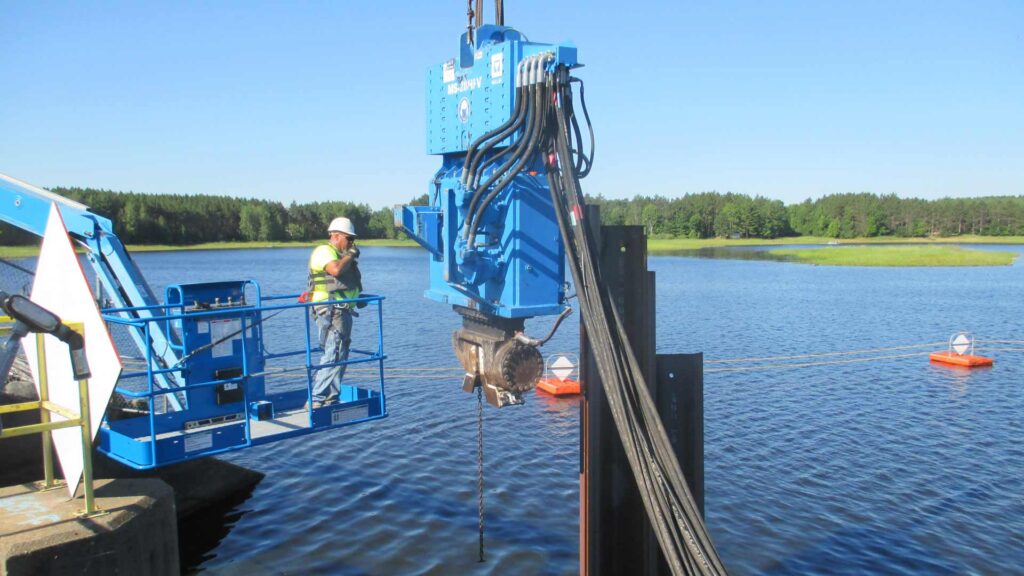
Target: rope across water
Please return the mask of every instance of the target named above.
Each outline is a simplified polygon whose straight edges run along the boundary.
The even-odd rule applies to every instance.
[[[704,373],[751,372],[807,368],[831,365],[844,365],[871,362],[887,361],[926,356],[930,353],[942,349],[948,342],[940,341],[917,344],[804,354],[720,359],[706,359]],[[461,367],[386,366],[385,377],[402,378],[413,378],[417,380],[451,380],[461,378],[464,371]],[[976,344],[1019,344],[1021,347],[1005,346],[976,346],[978,352],[1024,352],[1024,340],[1004,339],[977,339]],[[302,365],[291,368],[270,370],[257,374],[269,379],[281,378],[293,374],[303,374],[307,371]],[[347,369],[346,373],[354,376],[363,375],[376,375],[379,369],[354,366]],[[123,358],[125,365],[144,367],[144,361],[137,358]],[[814,359],[823,359],[804,362],[782,362],[788,360]],[[894,354],[879,354],[886,352],[901,352]],[[755,363],[749,366],[734,365]],[[854,358],[840,358],[847,356],[858,356]]]

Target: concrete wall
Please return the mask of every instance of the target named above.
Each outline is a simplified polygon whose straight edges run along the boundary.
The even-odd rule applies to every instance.
[[[31,484],[0,488],[0,576],[26,576],[78,574],[88,575],[135,574],[179,575],[176,511],[171,487],[157,479],[119,479],[96,481],[96,504],[106,514],[88,518],[75,516],[85,506],[82,497],[69,501],[64,489],[38,492]]]

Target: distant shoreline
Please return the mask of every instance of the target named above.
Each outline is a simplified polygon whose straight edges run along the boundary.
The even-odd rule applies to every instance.
[[[282,242],[254,241],[252,242],[218,242],[189,245],[131,245],[127,246],[129,253],[200,250],[234,250],[257,249],[298,248],[312,248],[321,242]],[[39,246],[0,246],[0,258],[22,258],[38,256]],[[356,242],[360,246],[397,247],[410,248],[419,246],[412,240],[366,239]]]
[[[738,239],[716,238],[702,239],[673,238],[669,239],[655,238],[648,239],[648,252],[652,255],[665,255],[675,252],[720,247],[775,245],[827,245],[837,239],[825,237],[800,236],[769,239],[750,238]],[[952,237],[924,238],[880,237],[840,239],[839,244],[904,244],[909,245],[962,244],[1004,244],[1011,245],[1024,244],[1024,236],[985,236],[965,235]],[[262,249],[285,248],[311,248],[320,242],[219,242],[189,245],[130,245],[127,250],[134,253],[164,251]],[[24,258],[37,256],[39,246],[0,246],[0,258]],[[365,239],[357,243],[362,246],[413,248],[419,246],[413,240]]]
[[[682,250],[694,250],[705,248],[744,246],[805,245],[827,245],[837,242],[841,245],[854,244],[895,244],[918,245],[955,244],[1004,244],[1011,245],[1024,244],[1024,236],[988,236],[964,235],[952,237],[910,238],[886,236],[882,237],[839,239],[827,237],[803,236],[768,239],[751,238],[733,239],[721,238],[699,239],[686,239],[682,238],[664,239],[653,238],[648,240],[648,253],[653,254],[664,254]]]

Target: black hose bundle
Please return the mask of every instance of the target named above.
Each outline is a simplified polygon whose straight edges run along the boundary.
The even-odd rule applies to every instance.
[[[583,94],[582,83],[560,65],[553,73],[546,70],[554,54],[548,53],[525,58],[519,69],[516,107],[511,119],[476,140],[467,152],[463,183],[472,194],[463,224],[463,236],[470,250],[486,209],[525,167],[542,157],[556,215],[577,290],[581,312],[611,411],[650,521],[667,562],[674,574],[726,574],[688,487],[626,335],[616,307],[602,281],[595,257],[595,241],[583,218],[585,202],[578,180],[591,172],[595,141]],[[581,132],[573,110],[572,82],[580,82],[581,102],[591,138],[589,155],[583,153]],[[500,142],[518,132],[519,136],[507,149],[490,157],[485,155]],[[478,182],[486,167],[504,159],[479,186]]]
[[[510,118],[496,128],[479,137],[468,147],[461,182],[472,193],[468,204],[461,232],[469,250],[475,245],[475,236],[486,211],[492,203],[524,169],[537,161],[538,155],[545,151],[543,144],[551,138],[551,127],[556,125],[551,114],[553,104],[555,76],[545,69],[554,56],[551,52],[530,56],[519,63],[516,76],[516,101]],[[593,161],[595,138],[585,101],[582,81],[576,78],[569,78],[569,82],[580,82],[580,98],[590,137],[590,154],[583,153],[582,135],[573,107],[571,96],[562,103],[574,137],[569,142],[577,177],[582,178],[589,174]],[[504,151],[487,156],[498,144],[518,133],[518,137]],[[492,169],[487,178],[481,183],[482,176],[488,167],[497,164],[500,159],[502,164]]]
[[[466,168],[463,173],[463,184],[473,193],[467,207],[463,228],[463,237],[467,242],[467,248],[471,249],[475,242],[475,235],[485,212],[492,202],[514,179],[524,168],[536,160],[547,111],[551,104],[551,88],[544,83],[550,83],[552,76],[545,71],[547,63],[554,57],[551,53],[535,55],[524,59],[517,69],[517,79],[522,85],[517,88],[517,99],[512,118],[473,142],[467,151]],[[484,156],[501,141],[519,131],[519,136],[511,145],[499,154],[489,157]],[[478,182],[488,165],[496,163],[500,159],[505,160],[482,182]]]
[[[536,160],[542,140],[542,134],[551,104],[550,99],[551,90],[549,85],[537,82],[533,91],[533,101],[529,108],[532,111],[526,131],[520,140],[522,144],[509,154],[507,161],[498,169],[494,171],[485,183],[478,188],[478,193],[488,189],[500,176],[500,179],[487,194],[473,212],[469,227],[468,247],[472,248],[476,231],[485,212],[493,201],[516,177],[527,165]],[[541,57],[537,62],[537,67],[542,68],[547,59]]]
[[[579,185],[580,170],[589,170],[590,160],[573,162],[571,103],[572,98],[568,70],[561,66],[555,75],[554,122],[546,129],[547,164],[547,178],[580,303],[581,312],[609,406],[649,518],[666,560],[673,574],[727,574],[726,570],[714,547],[661,422],[638,363],[627,338],[619,313],[602,281],[595,256],[595,243],[588,225],[583,219],[585,201]]]
[[[508,120],[496,128],[486,133],[473,142],[468,148],[463,170],[462,185],[469,187],[471,182],[475,182],[475,175],[481,160],[493,147],[518,130],[521,126],[526,114],[524,103],[526,102],[526,87],[524,87],[522,79],[525,59],[518,64],[516,79],[516,100],[514,109]]]
[[[468,205],[464,225],[464,238],[468,239],[475,230],[471,231],[468,226],[476,209],[477,203],[488,186],[493,182],[493,178],[488,179],[483,186],[479,185],[480,176],[488,165],[495,163],[500,156],[507,155],[514,156],[521,147],[524,139],[522,134],[502,153],[486,158],[486,154],[504,139],[521,131],[528,118],[532,116],[532,109],[534,104],[535,86],[527,83],[531,61],[523,60],[517,70],[517,95],[514,112],[509,120],[497,129],[485,134],[472,144],[467,151],[463,181],[464,186],[474,192]],[[491,173],[495,178],[510,167],[514,160],[509,159]]]
[[[590,138],[590,154],[585,156],[582,152],[582,140],[581,133],[577,119],[573,109],[573,102],[570,93],[564,103],[566,114],[571,119],[571,124],[575,138],[575,144],[572,149],[576,156],[576,168],[577,178],[585,178],[589,173],[593,163],[595,147],[595,137],[585,99],[584,86],[582,80],[577,78],[570,78],[570,83],[577,82],[580,84],[579,95]]]

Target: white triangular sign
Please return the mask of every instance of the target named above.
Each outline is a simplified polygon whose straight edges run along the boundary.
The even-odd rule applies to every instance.
[[[971,344],[971,340],[966,334],[960,333],[954,339],[952,343],[953,350],[960,355],[964,355],[969,349]]]
[[[92,375],[88,383],[92,439],[96,436],[110,397],[122,370],[121,361],[95,302],[87,280],[69,239],[66,228],[57,206],[52,204],[37,266],[31,297],[32,301],[58,315],[62,321],[83,323],[87,359]],[[77,381],[73,378],[68,346],[49,334],[43,337],[45,353],[49,400],[78,414],[80,407]],[[83,471],[82,447],[80,427],[71,427],[53,431],[52,435],[57,454],[66,479],[69,492],[73,498]],[[22,340],[38,394],[40,384],[36,337],[32,333]],[[52,421],[66,420],[57,414],[51,414]]]
[[[561,381],[563,381],[571,375],[575,367],[571,360],[565,356],[559,356],[551,365],[551,372]]]

